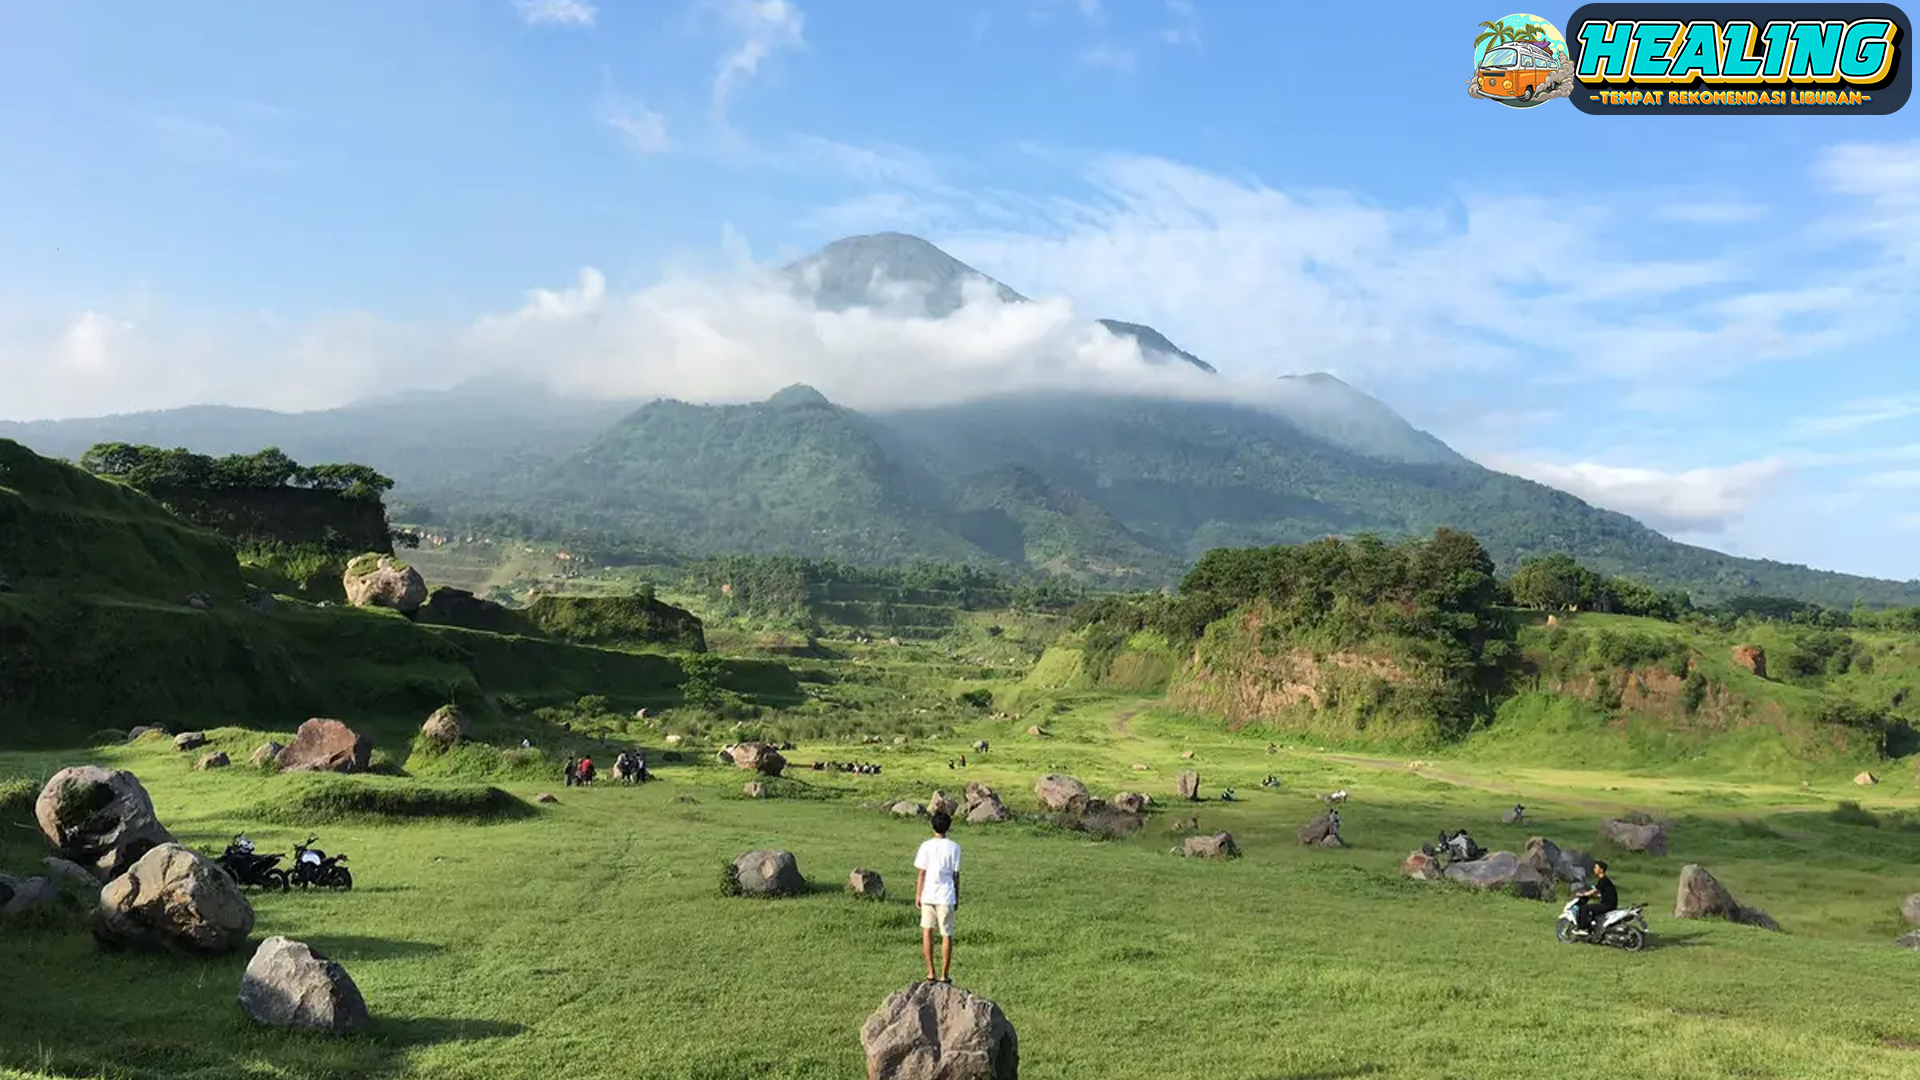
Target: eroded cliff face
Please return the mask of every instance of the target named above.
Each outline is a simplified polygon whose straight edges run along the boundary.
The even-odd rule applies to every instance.
[[[285,487],[197,490],[160,488],[149,493],[179,517],[217,533],[239,545],[279,544],[317,547],[355,554],[366,552],[392,553],[393,549],[384,503],[377,499],[348,498],[332,491]]]

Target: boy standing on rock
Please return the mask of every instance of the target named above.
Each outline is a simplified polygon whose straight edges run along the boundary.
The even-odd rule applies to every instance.
[[[954,912],[959,902],[960,845],[945,836],[951,826],[951,817],[945,810],[938,810],[931,815],[931,825],[935,836],[921,844],[914,859],[917,870],[915,904],[920,911],[923,936],[923,953],[929,982],[950,982]],[[935,976],[932,939],[936,928],[940,933],[942,944],[940,974]]]

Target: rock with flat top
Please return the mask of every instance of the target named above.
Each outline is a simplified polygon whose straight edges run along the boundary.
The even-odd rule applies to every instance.
[[[1017,1080],[1019,1059],[1016,1033],[998,1004],[947,983],[920,982],[894,993],[866,1020],[861,1032],[867,1080]]]

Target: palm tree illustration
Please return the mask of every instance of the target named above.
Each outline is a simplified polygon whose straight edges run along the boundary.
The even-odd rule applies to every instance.
[[[1476,48],[1484,47],[1481,53],[1511,42],[1541,43],[1545,35],[1538,24],[1524,23],[1518,26],[1510,26],[1503,20],[1497,22],[1485,21],[1479,24],[1485,30],[1474,39]]]

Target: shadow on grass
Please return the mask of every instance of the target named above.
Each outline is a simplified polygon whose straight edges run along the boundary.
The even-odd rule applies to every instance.
[[[1375,1075],[1384,1071],[1381,1065],[1369,1063],[1348,1068],[1321,1070],[1305,1073],[1274,1074],[1252,1078],[1252,1080],[1345,1080],[1349,1078]]]
[[[435,955],[444,951],[444,946],[435,943],[354,935],[338,935],[318,934],[305,940],[330,958],[346,963],[359,960],[374,960],[412,958]]]
[[[392,1047],[407,1049],[449,1043],[513,1037],[527,1031],[524,1024],[488,1020],[433,1017],[399,1019],[375,1019],[371,1034],[373,1038]]]

